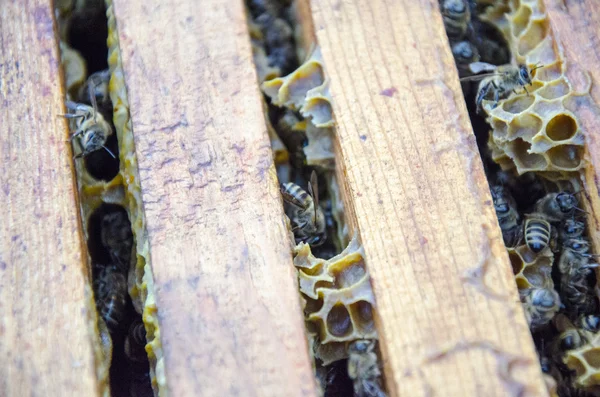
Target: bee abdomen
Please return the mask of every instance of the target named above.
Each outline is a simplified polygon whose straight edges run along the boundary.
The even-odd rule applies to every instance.
[[[100,313],[109,328],[112,329],[118,328],[123,318],[124,311],[125,305],[125,299],[117,294],[113,294],[107,301],[100,303]]]
[[[533,252],[537,253],[541,251],[548,246],[550,241],[551,231],[551,227],[549,223],[543,220],[539,219],[527,219],[525,225],[525,240],[527,245]]]

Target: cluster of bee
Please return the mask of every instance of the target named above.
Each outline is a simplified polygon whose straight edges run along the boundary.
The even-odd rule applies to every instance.
[[[284,166],[278,165],[278,170],[285,213],[290,221],[290,226],[297,244],[303,242],[309,244],[314,255],[320,258],[328,259],[341,252],[341,247],[336,246],[334,239],[338,225],[333,216],[332,201],[325,183],[329,170],[307,166],[303,149],[307,144],[307,138],[301,125],[307,121],[296,111],[274,106],[265,95],[268,108],[268,118],[277,135],[286,148],[289,155],[289,163]],[[290,0],[246,0],[251,25],[259,28],[260,34],[256,34],[253,43],[263,49],[269,66],[283,76],[292,72],[299,66],[299,62],[293,29],[296,22],[294,18]],[[384,396],[379,380],[380,375],[375,350],[375,341],[364,341],[352,342],[348,348],[348,359],[338,361],[326,366],[317,365],[319,373],[325,374],[320,378],[324,395],[328,397],[353,395],[363,397]]]
[[[128,280],[131,264],[135,263],[134,244],[131,224],[124,208],[113,204],[102,204],[87,218],[88,234],[88,247],[92,262],[92,283],[97,312],[105,324],[112,341],[112,357],[110,371],[111,395],[116,396],[153,396],[150,380],[148,357],[145,350],[146,336],[141,317],[134,309],[128,291]],[[83,161],[85,170],[96,180],[110,181],[119,173],[118,143],[113,122],[113,105],[109,95],[110,74],[107,63],[108,49],[106,43],[108,28],[104,0],[79,0],[75,2],[66,0],[57,5],[57,13],[65,18],[58,18],[63,39],[81,58],[84,65],[78,65],[80,70],[90,69],[91,73],[79,88],[70,89],[66,103],[67,114],[63,116],[69,119],[72,132],[70,141],[74,143],[75,161]]]
[[[594,260],[586,234],[585,212],[579,208],[576,192],[550,188],[551,183],[538,174],[528,173],[518,176],[509,171],[501,171],[491,158],[486,148],[480,149],[490,187],[492,197],[505,245],[512,249],[520,247],[533,262],[540,256],[554,259],[551,270],[541,273],[534,286],[520,290],[521,298],[541,360],[543,370],[554,385],[552,392],[560,397],[592,395],[588,391],[575,387],[575,373],[564,364],[565,354],[570,350],[579,348],[589,343],[600,328],[600,306],[595,292],[596,282],[595,268],[599,266]],[[506,42],[495,29],[489,29],[479,16],[492,1],[474,0],[440,0],[440,8],[459,74],[476,136],[486,143],[489,127],[481,116],[483,100],[492,100],[492,108],[516,90],[526,91],[532,83],[536,69],[544,66],[510,65],[510,54]],[[475,91],[469,84],[473,81],[480,81]]]

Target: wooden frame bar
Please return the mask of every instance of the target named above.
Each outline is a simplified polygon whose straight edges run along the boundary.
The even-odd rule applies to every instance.
[[[519,301],[512,271],[503,242],[447,40],[437,2],[432,0],[372,1],[311,0],[312,16],[329,77],[337,128],[339,172],[347,181],[347,217],[360,230],[378,306],[377,322],[388,390],[392,396],[460,395],[465,396],[520,394],[524,389],[535,395],[547,395],[531,337]]]
[[[217,396],[230,395],[263,396],[310,396],[316,394],[316,385],[311,367],[289,237],[286,227],[252,56],[242,0],[228,3],[225,7],[222,1],[176,0],[150,8],[145,1],[113,0],[140,172],[143,202],[146,218],[168,392],[174,396]]]
[[[3,358],[0,368],[0,396],[47,395],[68,395],[93,396],[98,394],[89,324],[88,308],[93,308],[91,293],[85,291],[86,253],[81,232],[73,166],[66,122],[57,115],[64,112],[64,95],[60,68],[60,61],[53,20],[52,2],[47,0],[28,0],[17,2],[3,2],[0,12],[0,149],[3,167],[0,177],[2,190],[0,202],[4,210],[0,224],[0,354]]]

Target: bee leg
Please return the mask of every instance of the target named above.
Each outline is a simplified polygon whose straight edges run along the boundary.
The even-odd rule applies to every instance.
[[[498,106],[499,100],[499,96],[500,94],[498,88],[492,80],[492,85],[493,85],[495,89],[494,94],[494,104],[492,108],[493,109],[494,109]]]
[[[486,96],[489,91],[490,87],[491,84],[488,83],[482,87],[477,96],[476,101],[477,113],[480,114],[482,109],[482,102],[483,100]]]
[[[527,96],[529,96],[529,92],[525,86],[523,86],[523,87],[526,92]]]
[[[82,130],[78,130],[80,131],[77,131],[70,136],[69,141],[70,142],[72,142],[74,138],[80,135],[85,131]]]

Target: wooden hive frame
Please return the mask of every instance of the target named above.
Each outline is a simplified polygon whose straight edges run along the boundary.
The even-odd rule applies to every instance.
[[[531,395],[546,395],[535,351],[518,297],[436,1],[358,1],[313,0],[299,3],[307,45],[316,39],[321,47],[331,87],[336,124],[336,162],[349,224],[362,237],[377,303],[377,324],[388,392],[392,396],[463,395],[508,395],[524,384]],[[248,35],[243,2],[169,0],[152,7],[142,0],[113,0],[140,176],[168,392],[171,396],[273,396],[318,395],[309,356],[291,254]],[[1,149],[6,171],[1,175],[5,209],[0,229],[0,351],[6,359],[0,367],[0,395],[96,395],[100,394],[95,373],[94,340],[88,325],[92,303],[84,278],[87,253],[83,244],[67,124],[56,116],[65,112],[51,0],[28,0],[21,4],[7,2],[0,10],[0,43]],[[597,57],[577,57],[577,43],[590,42],[598,23],[581,26],[578,40],[564,41],[568,53],[584,70],[597,71]],[[580,20],[581,7],[567,3],[567,10],[549,7],[553,27],[561,35],[570,20]],[[596,102],[585,118],[591,127],[599,124]],[[588,140],[593,165],[597,165],[597,140]],[[591,183],[586,191],[593,204],[599,195]],[[595,167],[589,167],[589,179],[596,179]]]

